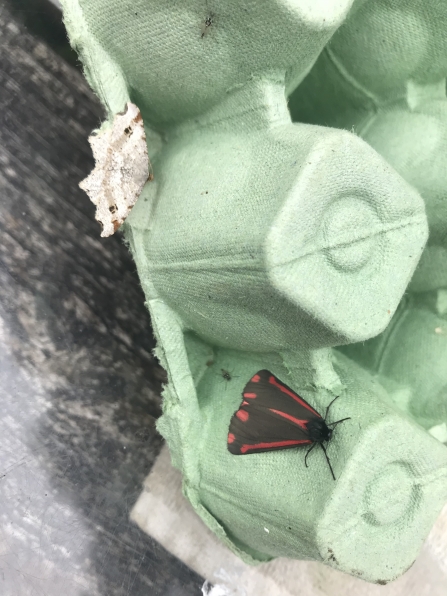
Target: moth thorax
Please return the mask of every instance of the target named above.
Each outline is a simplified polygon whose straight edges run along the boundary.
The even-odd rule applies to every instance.
[[[323,419],[315,419],[308,422],[307,429],[309,434],[309,438],[314,442],[318,442],[329,441],[332,435],[332,430],[328,427]]]

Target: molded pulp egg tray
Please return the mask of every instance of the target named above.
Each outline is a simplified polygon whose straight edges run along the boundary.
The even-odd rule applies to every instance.
[[[157,354],[168,375],[158,428],[169,445],[173,462],[183,473],[183,492],[208,527],[245,562],[256,563],[279,557],[314,559],[372,582],[384,583],[400,575],[411,565],[447,497],[447,288],[447,3],[443,0],[186,0],[63,0],[65,21],[72,43],[80,54],[88,80],[109,113],[103,131],[130,101],[142,112],[152,173],[123,228],[137,265],[158,343]],[[337,427],[327,449],[336,479],[335,483],[321,449],[312,450],[305,468],[303,447],[235,457],[227,449],[228,427],[250,377],[266,368],[322,413],[336,395],[329,419],[351,418]]]

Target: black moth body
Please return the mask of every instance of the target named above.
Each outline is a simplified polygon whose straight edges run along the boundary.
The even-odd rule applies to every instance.
[[[330,407],[337,397],[327,406],[325,419],[302,398],[270,372],[266,370],[261,370],[254,375],[246,385],[242,394],[243,400],[240,406],[231,419],[227,441],[228,450],[235,455],[241,455],[293,448],[303,445],[310,445],[305,457],[305,464],[307,468],[307,458],[311,450],[318,444],[323,450],[332,475],[335,481],[335,477],[324,443],[331,440],[333,431],[336,425],[351,418],[346,418],[327,424],[326,420]]]

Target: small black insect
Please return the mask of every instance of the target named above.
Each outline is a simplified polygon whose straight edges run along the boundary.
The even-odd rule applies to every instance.
[[[229,371],[225,369],[221,368],[221,376],[227,381],[231,381],[232,377]]]
[[[203,39],[207,34],[209,30],[214,23],[214,14],[210,13],[206,18],[202,24],[201,27],[201,38]]]

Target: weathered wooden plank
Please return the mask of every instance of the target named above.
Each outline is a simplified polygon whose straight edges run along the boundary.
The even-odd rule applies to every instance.
[[[120,236],[102,240],[89,199],[77,186],[94,165],[86,136],[101,122],[102,110],[79,72],[28,31],[4,1],[0,9],[0,347],[0,396],[3,414],[0,421],[0,520],[2,533],[0,591],[5,596],[27,594],[106,595],[199,594],[202,580],[129,522],[128,514],[162,443],[153,426],[160,411],[160,383],[164,375],[151,354],[154,344],[148,315],[134,265]]]

